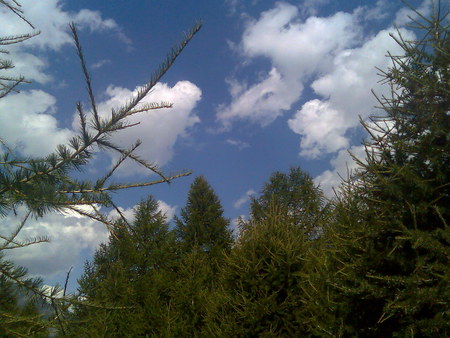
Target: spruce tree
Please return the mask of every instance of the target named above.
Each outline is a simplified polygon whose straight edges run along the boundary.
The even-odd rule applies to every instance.
[[[212,188],[203,176],[196,177],[189,190],[186,207],[181,210],[181,217],[176,219],[176,230],[177,236],[183,247],[188,251],[194,248],[199,248],[205,252],[209,252],[214,253],[222,249],[229,249],[232,242],[231,232],[228,228],[229,222],[223,215],[223,209],[219,199]]]
[[[449,69],[448,62],[450,58],[447,11],[441,9],[439,3],[434,6],[430,18],[417,13],[419,19],[413,23],[421,35],[416,41],[405,41],[400,34],[393,37],[404,50],[404,55],[390,55],[392,67],[383,74],[384,81],[392,87],[392,96],[378,98],[384,113],[363,124],[371,138],[365,143],[367,156],[365,161],[359,161],[360,169],[343,188],[336,205],[335,226],[330,229],[329,257],[337,267],[331,279],[336,293],[330,308],[334,309],[336,317],[343,319],[339,327],[334,327],[335,334],[339,331],[345,335],[415,337],[448,337],[449,283],[449,191],[449,87]]]

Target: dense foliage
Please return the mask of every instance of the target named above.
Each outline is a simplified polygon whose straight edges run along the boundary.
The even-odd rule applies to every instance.
[[[98,249],[92,262],[87,262],[79,286],[78,302],[65,312],[66,329],[62,334],[85,336],[156,336],[179,337],[201,336],[230,337],[276,336],[336,337],[448,337],[449,307],[449,180],[449,45],[447,14],[436,10],[429,18],[421,16],[417,26],[423,35],[416,41],[404,41],[400,35],[393,37],[404,50],[404,55],[390,56],[393,66],[382,74],[392,93],[391,97],[379,97],[381,114],[362,123],[369,136],[365,142],[366,158],[356,160],[359,167],[341,186],[333,200],[327,201],[310,176],[299,168],[291,168],[288,173],[276,172],[262,188],[261,193],[252,199],[249,221],[242,221],[233,238],[219,198],[203,176],[195,178],[188,193],[187,202],[172,228],[159,210],[157,201],[150,196],[136,207],[132,221],[121,217],[110,223],[111,231],[109,242]],[[11,333],[20,323],[22,311],[30,311],[28,318],[36,315],[32,307],[19,309],[13,305],[16,297],[10,275],[0,275],[0,295],[12,302],[0,301],[0,314],[14,313],[15,321],[9,329]],[[11,267],[19,275],[24,272]]]
[[[186,207],[181,210],[181,217],[176,219],[176,229],[177,235],[186,250],[190,251],[195,248],[199,248],[206,252],[212,252],[214,248],[226,249],[230,247],[232,240],[230,231],[228,228],[229,221],[223,217],[223,209],[219,199],[204,177],[200,176],[193,181],[188,195]]]

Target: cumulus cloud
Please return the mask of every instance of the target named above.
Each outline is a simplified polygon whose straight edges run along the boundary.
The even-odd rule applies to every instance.
[[[389,34],[394,33],[394,29],[381,30],[377,35],[367,40],[361,47],[343,50],[334,57],[332,69],[328,72],[312,82],[311,86],[315,93],[324,99],[316,99],[306,102],[287,123],[294,133],[301,135],[300,150],[300,155],[307,157],[314,158],[326,153],[332,153],[348,147],[350,141],[347,133],[353,128],[359,125],[359,116],[365,118],[372,113],[377,102],[371,91],[372,88],[379,96],[384,94],[388,95],[389,88],[378,83],[379,77],[375,68],[387,69],[391,63],[386,56],[388,50],[395,55],[399,54],[402,50]],[[412,32],[401,29],[401,33],[406,39],[413,38]]]
[[[15,76],[24,75],[29,80],[44,84],[48,83],[52,79],[49,75],[45,73],[48,63],[42,55],[37,55],[41,52],[49,50],[59,51],[64,46],[72,43],[72,38],[69,32],[68,27],[69,23],[74,22],[79,29],[88,29],[92,32],[115,31],[118,39],[128,45],[131,45],[131,40],[124,35],[121,29],[113,19],[104,19],[100,12],[86,9],[83,9],[78,12],[68,12],[63,9],[63,1],[57,0],[39,1],[25,0],[20,2],[24,11],[24,15],[33,25],[40,34],[32,38],[21,43],[8,46],[9,58],[14,61],[15,68],[5,71],[4,75]],[[2,18],[2,25],[0,25],[0,36],[12,36],[20,34],[30,33],[32,29],[4,6],[0,6],[0,14]],[[36,47],[40,50],[34,50],[30,53],[30,47]]]
[[[249,190],[233,204],[234,208],[238,209],[239,208],[250,200],[250,197],[256,193],[253,189],[251,189]]]
[[[165,202],[161,200],[158,200],[158,202],[159,210],[166,216],[167,220],[168,221],[172,220],[175,215],[175,214],[177,207],[178,206],[172,206]]]
[[[172,158],[174,145],[179,138],[188,135],[188,130],[200,120],[193,110],[201,97],[201,90],[190,81],[179,81],[172,87],[163,83],[157,84],[148,96],[141,103],[168,102],[173,103],[173,108],[169,109],[152,110],[148,112],[132,115],[127,121],[132,124],[139,123],[139,125],[120,131],[113,136],[113,141],[124,147],[130,146],[139,138],[142,142],[141,146],[136,150],[136,154],[149,161],[162,166]],[[110,85],[105,92],[106,100],[98,104],[98,109],[101,115],[106,116],[110,114],[111,110],[123,106],[135,94],[138,88],[134,90]],[[148,173],[148,170],[132,162],[125,161],[118,171],[123,177],[139,173]],[[78,127],[78,118],[76,117],[73,124],[74,129]],[[111,154],[115,161],[115,154]]]
[[[300,98],[305,83],[314,72],[321,72],[326,70],[331,66],[334,55],[358,42],[360,38],[360,31],[354,15],[339,12],[329,17],[322,18],[313,16],[301,22],[298,8],[292,5],[284,3],[277,3],[273,9],[262,13],[259,19],[250,21],[245,30],[238,48],[245,59],[250,60],[260,57],[270,60],[272,67],[265,77],[250,85],[240,82],[236,79],[229,80],[230,91],[232,98],[231,104],[220,106],[217,113],[217,120],[228,128],[232,122],[239,119],[246,119],[264,126],[270,123],[287,110]]]
[[[6,258],[13,260],[16,265],[26,267],[30,274],[51,278],[57,276],[63,276],[71,266],[80,266],[81,262],[86,255],[92,254],[99,245],[108,241],[109,233],[105,225],[72,211],[68,210],[62,213],[50,213],[39,219],[29,218],[17,239],[24,240],[39,237],[48,237],[50,241],[12,250],[5,250]],[[25,214],[25,208],[20,207],[17,211],[17,216],[12,213],[0,219],[1,236],[7,236],[13,232],[22,220]],[[159,208],[166,216],[168,220],[173,218],[176,208],[163,201],[158,200]],[[126,219],[132,223],[134,216],[134,207],[125,209],[120,208]],[[109,217],[114,218],[119,216],[116,210],[107,213]],[[90,206],[80,207],[86,212],[91,211]]]
[[[13,147],[20,151],[23,155],[43,156],[52,152],[58,144],[65,143],[73,134],[72,130],[59,128],[58,123],[54,115],[56,108],[56,101],[54,97],[40,90],[32,90],[8,95],[0,100],[0,134],[3,140],[7,142],[9,146]]]
[[[79,264],[82,257],[87,251],[92,253],[100,244],[107,241],[109,234],[105,226],[100,223],[79,215],[72,212],[62,214],[52,213],[38,219],[28,219],[27,223],[19,235],[19,239],[24,239],[42,236],[46,236],[50,238],[50,243],[42,243],[12,250],[6,250],[7,258],[12,259],[17,265],[26,267],[31,274],[49,277],[59,274],[64,274],[70,267]],[[2,235],[9,235],[21,221],[24,214],[24,208],[19,208],[17,217],[12,213],[0,219],[0,223],[2,230]]]
[[[69,12],[64,10],[62,1],[55,0],[41,1],[25,0],[21,2],[24,15],[41,33],[37,36],[18,44],[8,46],[9,55],[7,57],[13,61],[15,68],[3,72],[3,76],[24,76],[29,80],[43,84],[49,84],[53,79],[46,71],[49,63],[44,54],[47,50],[59,51],[62,47],[71,43],[72,39],[68,31],[68,23],[75,22],[81,30],[85,28],[91,31],[99,31],[114,30],[123,41],[121,29],[113,19],[104,19],[99,12],[83,9],[78,12]],[[2,139],[25,155],[41,156],[49,153],[54,150],[56,145],[67,142],[68,138],[73,136],[73,132],[68,129],[59,128],[54,113],[56,109],[56,102],[54,97],[40,90],[32,90],[8,95],[0,101],[0,134]],[[28,33],[32,29],[4,6],[0,6],[0,14],[2,21],[0,28],[0,36],[11,36]]]
[[[69,23],[73,22],[81,29],[88,29],[91,31],[98,31],[115,30],[121,37],[123,34],[114,19],[104,19],[100,12],[86,9],[83,9],[78,12],[71,12],[65,11],[63,7],[64,2],[59,0],[33,1],[35,0],[22,0],[21,4],[24,11],[24,16],[32,23],[35,28],[42,33],[22,44],[24,46],[33,46],[45,49],[59,50],[63,46],[71,43],[72,39],[69,33],[68,28]],[[30,31],[30,27],[2,5],[0,12],[2,19],[2,24],[0,30],[0,35],[9,36],[26,33]]]
[[[304,5],[312,10],[305,11],[286,3],[276,3],[274,8],[262,13],[258,19],[250,19],[237,47],[246,64],[260,57],[270,61],[271,69],[267,74],[250,84],[234,78],[228,81],[231,100],[229,104],[218,106],[217,119],[226,130],[237,120],[245,120],[265,126],[290,109],[301,97],[304,87],[309,85],[317,97],[304,103],[288,121],[289,128],[300,136],[300,155],[304,157],[317,158],[324,154],[336,152],[351,146],[352,129],[359,127],[359,115],[364,119],[373,112],[377,101],[371,92],[372,88],[380,96],[387,94],[388,88],[379,84],[379,78],[376,68],[387,69],[392,62],[386,56],[388,50],[395,55],[403,51],[389,34],[396,34],[396,30],[392,27],[380,31],[374,35],[364,37],[364,26],[368,20],[378,20],[385,19],[389,3],[385,0],[378,0],[371,6],[358,7],[351,13],[338,12],[328,17],[305,16],[315,12],[310,1],[305,1]],[[401,9],[396,16],[395,23],[404,24],[408,15],[414,14],[410,9]],[[415,34],[401,27],[400,32],[406,40],[413,39]],[[430,0],[425,0],[419,8],[426,13],[430,7]]]

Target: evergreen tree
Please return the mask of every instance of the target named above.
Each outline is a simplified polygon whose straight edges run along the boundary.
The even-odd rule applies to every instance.
[[[214,288],[217,280],[217,271],[222,262],[225,252],[230,249],[232,242],[232,235],[228,227],[229,222],[223,215],[223,209],[219,199],[212,188],[203,176],[195,177],[188,193],[186,207],[182,209],[180,218],[176,218],[176,232],[180,250],[177,271],[177,277],[172,290],[172,305],[176,320],[173,327],[173,335],[178,336],[199,336],[204,326],[207,308],[207,299]]]
[[[271,203],[276,203],[286,217],[290,218],[289,222],[303,228],[307,233],[312,233],[318,230],[317,225],[326,214],[324,197],[322,192],[314,183],[310,175],[303,171],[298,167],[291,167],[289,174],[276,172],[271,175],[268,183],[264,184],[260,196],[256,198],[252,198],[251,205],[251,219],[258,221],[265,217],[266,211]]]
[[[46,241],[48,238],[38,238],[21,241],[17,238],[29,217],[34,216],[38,218],[49,212],[70,210],[103,223],[110,228],[112,224],[108,217],[100,212],[98,206],[116,207],[112,199],[112,193],[128,188],[148,186],[171,181],[176,178],[190,174],[189,172],[167,177],[155,166],[135,154],[135,149],[140,145],[139,141],[130,147],[113,143],[110,138],[115,132],[133,126],[126,122],[130,115],[155,109],[172,107],[169,103],[141,104],[142,99],[149,93],[171,66],[202,25],[197,24],[169,54],[163,63],[151,77],[150,81],[141,87],[141,90],[122,107],[116,107],[106,118],[100,118],[97,107],[90,75],[87,70],[85,59],[75,25],[70,26],[84,77],[89,98],[91,115],[87,115],[81,103],[77,104],[80,126],[79,134],[58,147],[53,153],[42,158],[25,157],[14,151],[0,135],[0,218],[9,212],[15,212],[20,205],[26,209],[26,215],[19,223],[16,230],[9,234],[0,233],[0,254],[5,250],[10,250]],[[60,290],[56,287],[48,290],[42,290],[42,284],[35,280],[28,278],[21,268],[0,257],[0,278],[6,281],[0,287],[6,287],[10,281],[21,288],[49,301],[55,309],[55,319],[64,335],[65,333],[64,322],[61,317],[62,309],[67,308],[67,303],[76,304],[76,300],[69,297],[56,297]],[[75,178],[75,173],[81,171],[92,158],[94,150],[99,148],[111,150],[121,155],[119,160],[107,173],[95,180]],[[111,177],[127,157],[160,176],[156,180],[127,184],[111,183]],[[24,77],[12,77],[2,72],[14,67],[10,60],[0,59],[0,99],[17,90],[20,84],[26,81]],[[19,3],[15,0],[0,0],[0,6],[4,6],[30,25],[34,29],[24,16]],[[0,37],[0,47],[22,42],[39,33],[35,33],[4,37]],[[40,321],[39,325],[54,327],[54,324]],[[12,323],[16,314],[7,313]],[[28,319],[32,324],[37,322],[34,317]],[[90,206],[92,211],[87,213],[85,206]],[[2,49],[1,54],[8,54],[7,50]]]
[[[146,335],[158,335],[164,333],[167,325],[167,314],[176,255],[174,234],[168,228],[165,216],[158,209],[158,202],[151,197],[137,205],[132,224],[128,224],[122,220],[117,221],[108,244],[102,246],[96,252],[92,263],[86,263],[85,272],[79,280],[79,295],[91,303],[102,304],[112,309],[78,306],[75,321],[74,332],[84,332],[90,335],[106,334],[115,337]]]
[[[176,275],[171,286],[171,304],[170,311],[172,319],[169,336],[178,337],[201,337],[204,327],[208,301],[217,284],[217,273],[218,267],[222,262],[222,256],[214,256],[213,258],[209,252],[205,252],[197,247],[188,252],[181,252],[176,269]]]
[[[189,190],[186,207],[181,210],[181,218],[176,218],[176,230],[177,236],[184,248],[188,251],[199,246],[203,251],[214,253],[222,249],[229,249],[232,242],[231,231],[228,229],[229,221],[223,217],[223,209],[219,199],[212,188],[203,176],[196,177]]]
[[[336,292],[332,307],[337,318],[342,318],[341,328],[333,327],[334,334],[341,330],[343,335],[417,337],[448,337],[449,272],[449,169],[449,72],[450,46],[448,32],[447,11],[441,11],[439,2],[433,9],[431,17],[427,18],[419,13],[419,21],[414,22],[424,35],[416,41],[406,41],[400,36],[394,38],[404,50],[404,56],[390,56],[393,66],[382,76],[392,89],[392,97],[379,99],[385,114],[363,124],[372,137],[366,143],[367,161],[359,161],[360,169],[344,187],[336,204],[335,226],[330,229],[329,257],[337,267],[331,279]]]
[[[220,285],[210,297],[205,336],[230,337],[276,336],[308,336],[310,316],[304,309],[305,297],[304,289],[305,279],[305,263],[307,262],[311,243],[303,229],[291,223],[293,219],[287,216],[284,209],[272,202],[267,208],[263,217],[242,233],[237,242],[226,259],[220,273]]]

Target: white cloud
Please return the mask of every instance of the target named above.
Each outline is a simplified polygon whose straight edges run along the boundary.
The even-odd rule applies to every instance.
[[[40,90],[32,90],[11,94],[5,97],[0,100],[0,134],[3,140],[10,146],[15,148],[25,155],[41,156],[46,155],[52,152],[58,144],[65,143],[73,134],[72,130],[58,128],[58,123],[54,115],[56,109],[55,105],[56,101],[54,97]]]
[[[44,72],[48,66],[48,62],[42,57],[38,57],[29,53],[18,51],[17,47],[10,50],[10,54],[6,57],[13,62],[15,68],[3,71],[3,76],[9,76],[13,77],[17,76],[25,76],[26,80],[43,84],[46,84],[53,80],[52,76]]]
[[[136,207],[133,207],[125,209],[122,207],[118,207],[118,208],[120,212],[125,218],[127,221],[128,222],[133,222],[134,220],[134,208]],[[117,219],[121,218],[120,214],[119,213],[115,208],[108,213],[108,217],[109,217],[112,219]]]
[[[250,196],[251,196],[256,193],[253,189],[251,189],[247,191],[246,194],[241,197],[233,204],[234,208],[238,209],[239,208],[250,200]]]
[[[311,86],[316,94],[323,98],[322,100],[315,99],[305,103],[288,122],[290,129],[301,136],[300,155],[314,158],[326,153],[336,152],[349,146],[349,138],[346,134],[353,128],[359,126],[359,115],[364,119],[372,113],[377,102],[371,91],[372,88],[380,96],[384,94],[389,95],[389,88],[378,83],[380,79],[375,68],[386,69],[390,66],[391,62],[386,56],[387,50],[396,55],[403,51],[389,35],[395,29],[381,30],[377,35],[371,38],[361,46],[357,48],[343,50],[334,57],[332,69],[314,81]],[[413,38],[412,32],[401,29],[402,35],[406,38]]]
[[[273,9],[262,13],[258,20],[253,20],[249,22],[239,45],[239,50],[247,61],[262,57],[270,60],[272,68],[266,76],[252,85],[243,84],[234,79],[229,82],[232,101],[229,105],[223,105],[218,108],[217,118],[225,127],[229,127],[232,122],[239,119],[246,119],[264,126],[270,123],[288,109],[300,98],[304,84],[313,73],[326,71],[332,65],[333,56],[345,48],[351,47],[360,40],[360,30],[356,23],[355,15],[339,12],[327,18],[310,17],[304,22],[300,21],[300,15],[297,7],[284,3],[277,3]]]
[[[93,70],[98,69],[106,65],[111,64],[111,60],[107,59],[103,59],[91,65],[91,67]]]
[[[316,15],[318,11],[318,8],[329,3],[331,1],[329,0],[303,0],[302,4],[300,5],[301,11],[304,16]]]
[[[232,97],[232,103],[227,107],[222,107],[217,115],[218,120],[221,121],[224,127],[228,128],[233,120],[240,119],[246,119],[264,126],[270,123],[285,111],[290,109],[292,104],[297,99],[297,92],[301,90],[300,84],[294,82],[291,87],[288,82],[283,78],[276,68],[273,68],[264,80],[248,88],[243,87],[235,82],[230,82],[230,92],[235,93]],[[297,90],[293,90],[293,86],[298,86]]]
[[[342,179],[346,179],[349,173],[350,173],[358,167],[357,163],[353,159],[350,154],[350,153],[360,160],[365,160],[365,149],[362,145],[360,146],[353,146],[348,150],[340,150],[334,158],[330,162],[332,169],[324,171],[323,173],[318,176],[314,178],[314,183],[320,186],[324,193],[327,197],[332,198],[334,194],[333,188],[337,189],[341,183]]]
[[[50,50],[59,51],[62,47],[71,43],[72,39],[68,31],[68,24],[73,21],[77,24],[80,29],[87,28],[93,31],[115,30],[122,40],[121,30],[113,19],[103,19],[99,12],[83,9],[78,12],[68,12],[63,9],[64,2],[56,0],[38,1],[25,0],[20,2],[24,11],[24,16],[42,33],[37,36],[18,44],[7,46],[10,54],[5,57],[12,60],[15,68],[3,72],[3,76],[18,76],[23,75],[26,79],[46,85],[54,79],[46,73],[49,63],[42,53]],[[52,115],[56,109],[55,98],[41,90],[32,90],[19,93],[12,93],[0,101],[0,137],[11,146],[15,147],[25,155],[39,156],[48,154],[55,149],[56,145],[66,142],[73,134],[71,130],[58,128],[57,120]],[[0,26],[0,36],[11,36],[27,33],[32,30],[29,26],[4,6],[0,6],[0,14],[2,22]]]
[[[58,50],[63,46],[71,43],[72,39],[69,33],[68,28],[69,23],[73,22],[81,29],[88,28],[91,32],[96,31],[115,30],[119,35],[122,34],[119,27],[115,21],[111,19],[103,19],[99,12],[86,9],[82,9],[78,12],[71,12],[65,11],[63,7],[65,1],[55,0],[38,1],[30,0],[24,0],[20,2],[25,16],[33,25],[38,30],[42,33],[22,44],[28,46],[36,46],[43,49],[49,49]],[[2,17],[2,24],[0,28],[0,36],[12,36],[29,32],[31,28],[5,7],[3,5],[0,9],[0,13]]]
[[[129,147],[139,138],[142,142],[141,146],[136,150],[136,154],[153,163],[163,166],[172,158],[175,144],[178,139],[188,135],[188,129],[200,121],[193,111],[197,103],[201,98],[201,90],[190,81],[179,81],[172,87],[162,83],[158,83],[151,92],[141,103],[168,102],[173,103],[173,108],[169,109],[152,110],[148,112],[136,114],[129,117],[128,122],[132,124],[140,122],[139,125],[120,131],[113,136],[113,141],[124,147]],[[130,100],[138,89],[137,87],[134,91],[124,88],[110,85],[105,92],[107,99],[97,105],[101,115],[106,116],[110,114],[111,109],[120,107]],[[148,173],[148,170],[132,162],[125,161],[118,171],[121,175],[127,176],[139,173]],[[77,129],[78,121],[76,116],[73,126]],[[113,160],[117,158],[116,154],[112,154]]]
[[[416,21],[419,17],[418,14],[410,8],[404,7],[397,12],[396,15],[394,22],[397,26],[403,26],[409,23],[411,23],[411,18]],[[421,13],[422,16],[428,17],[431,12],[432,8],[432,1],[430,0],[424,0],[421,4],[417,9],[417,12]]]
[[[52,213],[38,219],[29,218],[25,226],[19,236],[21,240],[41,236],[48,236],[50,239],[50,243],[43,243],[32,245],[27,247],[4,251],[8,258],[13,260],[17,265],[26,267],[31,274],[49,277],[59,274],[63,274],[72,266],[80,265],[83,255],[88,251],[91,253],[102,243],[107,241],[109,233],[104,225],[89,218],[71,213],[60,214]],[[20,222],[24,214],[24,208],[19,208],[17,217],[12,213],[0,219],[0,223],[2,231],[1,234],[5,236],[9,235]]]
[[[166,216],[167,220],[168,221],[172,220],[175,214],[177,207],[178,206],[172,206],[161,200],[158,200],[158,202],[159,210]]]
[[[226,143],[236,147],[240,150],[250,147],[250,144],[244,141],[233,139],[228,139],[227,138]]]
[[[378,0],[375,5],[374,7],[361,7],[357,10],[360,10],[362,15],[364,18],[364,20],[381,20],[386,18],[389,14],[389,4],[388,0]]]

